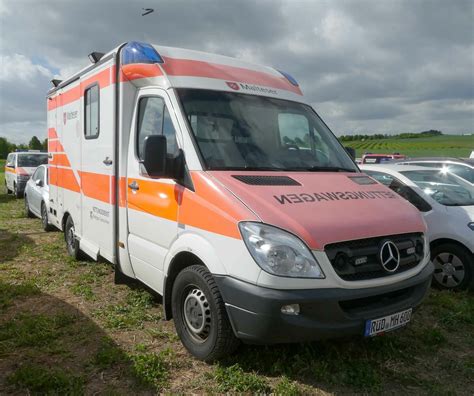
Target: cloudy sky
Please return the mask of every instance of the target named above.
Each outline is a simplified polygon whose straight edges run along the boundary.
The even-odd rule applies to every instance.
[[[73,0],[0,0],[0,135],[16,142],[23,142],[36,135],[43,139],[46,134],[45,96],[53,76],[67,76],[88,64],[87,54],[95,50],[106,52],[123,41],[143,40],[158,44],[215,52],[273,66],[291,73],[299,82],[307,98],[337,135],[351,133],[391,133],[439,129],[449,133],[474,132],[474,0],[404,0],[342,1],[188,0]],[[155,7],[155,13],[141,18],[141,7]]]

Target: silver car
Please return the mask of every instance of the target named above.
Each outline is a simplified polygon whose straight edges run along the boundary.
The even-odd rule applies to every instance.
[[[50,224],[48,215],[49,211],[49,196],[48,173],[48,169],[47,165],[40,165],[35,171],[26,184],[24,195],[25,211],[27,217],[37,217],[41,218],[44,231],[50,231],[54,228],[52,224]]]

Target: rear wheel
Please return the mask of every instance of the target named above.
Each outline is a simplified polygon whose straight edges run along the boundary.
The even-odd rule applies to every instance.
[[[437,246],[431,250],[431,258],[435,268],[433,278],[433,283],[437,288],[456,290],[472,289],[474,285],[474,259],[472,254],[466,249],[458,245],[450,243],[446,243]]]
[[[53,228],[53,226],[49,223],[49,219],[47,210],[46,206],[44,202],[42,202],[41,205],[41,216],[42,224],[44,231],[48,232],[52,230]]]
[[[78,261],[81,257],[81,252],[79,248],[79,242],[76,237],[74,223],[71,216],[69,216],[66,221],[66,224],[64,229],[64,233],[67,250],[69,255]]]
[[[176,330],[183,344],[190,353],[196,357],[207,362],[212,362],[232,353],[239,346],[239,341],[235,336],[228,318],[223,300],[212,276],[205,267],[197,265],[184,268],[178,275],[173,286],[172,295],[172,309]]]
[[[31,218],[35,217],[34,216],[34,215],[31,211],[29,207],[29,204],[27,195],[25,195],[24,198],[25,213],[26,217]]]

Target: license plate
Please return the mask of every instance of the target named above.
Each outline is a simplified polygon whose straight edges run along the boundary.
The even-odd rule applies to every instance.
[[[411,317],[412,309],[410,309],[380,318],[366,321],[365,330],[365,336],[369,337],[381,334],[398,328],[404,326],[409,322]]]

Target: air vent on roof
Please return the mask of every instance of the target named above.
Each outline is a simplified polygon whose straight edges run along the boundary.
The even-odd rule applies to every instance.
[[[234,178],[246,184],[251,185],[274,186],[300,186],[301,184],[297,181],[287,176],[280,176],[258,175],[233,175]]]

